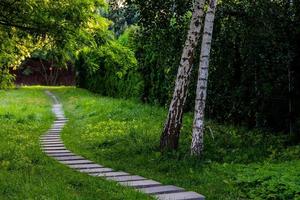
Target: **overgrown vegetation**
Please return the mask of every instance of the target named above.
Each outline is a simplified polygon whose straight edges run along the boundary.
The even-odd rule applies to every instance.
[[[52,89],[61,97],[70,120],[64,132],[64,139],[71,149],[109,167],[124,170],[158,180],[166,184],[175,184],[204,194],[210,199],[300,199],[300,177],[299,173],[300,137],[300,83],[300,0],[289,1],[285,0],[232,0],[220,1],[217,9],[210,64],[206,113],[207,119],[205,133],[205,152],[201,159],[191,158],[187,153],[190,149],[192,118],[190,112],[194,107],[197,70],[193,71],[185,110],[186,112],[178,151],[161,154],[158,147],[159,137],[166,114],[165,108],[170,102],[183,45],[191,18],[193,2],[185,0],[77,0],[51,1],[47,0],[0,0],[0,136],[5,139],[0,142],[0,197],[12,199],[51,198],[84,199],[87,195],[93,199],[100,194],[104,199],[147,198],[142,195],[106,182],[76,174],[47,159],[39,150],[38,136],[48,128],[53,117],[50,113],[50,103],[38,88],[3,91],[14,86],[14,71],[21,66],[26,59],[33,58],[40,61],[46,85],[56,85],[58,70],[71,65],[76,71],[76,86],[107,97],[101,97],[81,89],[67,88]],[[196,56],[193,64],[196,70],[199,62]],[[185,92],[178,90],[178,96],[185,96]],[[48,174],[59,176],[58,181]],[[48,69],[42,63],[49,63]],[[142,106],[141,101],[150,104]],[[108,97],[118,97],[123,99],[113,99]]]
[[[143,105],[136,102],[102,97],[83,90],[69,88],[53,90],[60,98],[64,105],[65,111],[70,120],[63,132],[63,138],[69,148],[78,153],[107,166],[137,174],[160,181],[166,184],[174,184],[203,194],[209,199],[300,199],[300,175],[299,171],[300,161],[300,146],[285,146],[287,138],[280,135],[275,135],[271,133],[224,125],[220,125],[214,122],[208,122],[206,127],[204,156],[202,160],[194,159],[189,156],[188,152],[191,137],[190,132],[192,120],[192,115],[186,116],[181,138],[179,151],[170,153],[162,156],[159,150],[159,136],[166,110],[159,107]]]
[[[115,183],[104,180],[100,178],[90,177],[72,170],[45,155],[40,149],[39,138],[51,125],[54,118],[51,112],[51,101],[44,93],[44,88],[24,88],[19,90],[0,91],[0,187],[0,199],[6,200],[33,199],[68,199],[72,200],[101,199],[105,200],[128,199],[151,199],[144,195],[130,189],[119,186]]]
[[[110,42],[92,49],[90,48],[83,49],[79,54],[78,58],[75,64],[78,73],[77,80],[77,85],[82,88],[85,88],[98,93],[109,96],[116,97],[125,97],[129,98],[132,97],[137,98],[141,92],[142,85],[142,81],[137,71],[137,62],[135,58],[134,53],[129,49],[123,46],[117,42]]]
[[[211,60],[207,109],[207,116],[218,121],[247,126],[253,128],[268,128],[272,130],[294,133],[295,141],[299,141],[298,127],[299,115],[299,90],[298,86],[299,74],[299,31],[300,4],[298,0],[292,2],[281,0],[271,1],[261,0],[253,2],[245,0],[220,1],[217,9]],[[175,77],[191,14],[191,1],[178,0],[174,1],[128,0],[128,7],[135,6],[140,18],[139,22],[140,30],[136,37],[136,55],[139,62],[139,69],[144,81],[144,89],[142,95],[144,101],[168,106],[173,89]],[[195,79],[193,77],[186,110],[192,110],[195,97]],[[197,70],[194,70],[194,77],[196,77]],[[198,66],[196,61],[194,66]]]

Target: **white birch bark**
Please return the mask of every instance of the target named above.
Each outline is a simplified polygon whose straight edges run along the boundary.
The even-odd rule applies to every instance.
[[[191,72],[194,55],[195,49],[198,43],[200,36],[202,24],[202,20],[204,13],[203,8],[206,0],[196,0],[194,6],[193,13],[187,37],[183,50],[180,63],[178,70],[176,82],[172,100],[170,104],[169,111],[163,132],[161,136],[161,141],[160,145],[162,152],[166,149],[175,149],[178,147],[178,143],[181,126],[182,125],[183,109],[186,99],[188,86]]]
[[[205,19],[203,36],[201,48],[200,62],[199,69],[197,85],[195,105],[195,109],[193,125],[193,131],[191,147],[191,154],[199,156],[202,155],[203,147],[204,118],[205,110],[205,106],[207,94],[207,84],[209,68],[209,61],[211,46],[212,37],[214,21],[216,8],[217,4],[217,0],[210,0],[208,9],[206,15]]]

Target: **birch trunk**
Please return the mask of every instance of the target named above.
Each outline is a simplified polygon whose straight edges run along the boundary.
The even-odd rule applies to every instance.
[[[206,0],[196,0],[194,6],[192,18],[189,29],[186,41],[183,50],[175,84],[175,87],[172,100],[170,104],[169,111],[161,137],[160,146],[162,151],[167,150],[177,149],[178,145],[180,130],[182,125],[183,109],[185,104],[190,76],[192,67],[193,60],[195,49],[198,43],[200,35],[202,23],[202,19],[204,14],[203,8]]]
[[[209,61],[211,46],[212,37],[214,21],[215,16],[215,12],[217,4],[217,0],[210,0],[208,9],[206,15],[205,19],[203,37],[202,41],[201,50],[200,62],[196,93],[195,108],[194,118],[193,125],[193,132],[191,148],[191,154],[199,156],[202,155],[203,147],[204,118],[205,110],[205,106],[207,94],[207,83],[208,77]]]

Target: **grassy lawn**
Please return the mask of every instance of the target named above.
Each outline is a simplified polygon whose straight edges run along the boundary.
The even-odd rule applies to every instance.
[[[189,150],[192,116],[188,114],[185,118],[181,138],[179,151],[161,156],[158,146],[160,135],[167,110],[159,107],[145,105],[132,101],[102,97],[80,89],[70,88],[52,89],[60,98],[63,103],[66,114],[70,120],[63,132],[63,138],[68,148],[77,153],[106,166],[151,178],[166,184],[173,184],[203,194],[209,199],[300,199],[300,146],[285,146],[287,138],[274,134],[258,131],[250,131],[243,128],[221,125],[211,122],[207,123],[205,154],[203,160],[191,159],[188,154]]]
[[[73,171],[51,159],[41,152],[39,145],[39,136],[45,132],[51,125],[53,118],[51,111],[51,104],[50,100],[44,93],[42,88],[35,87],[6,91],[0,91],[0,187],[0,200],[14,199],[21,200],[29,199],[44,200],[50,200],[54,199],[61,200],[68,200],[72,199],[76,200],[101,199],[105,200],[120,199],[151,199],[144,195],[123,187],[119,186],[112,182],[110,182]]]
[[[205,141],[206,146],[204,158],[200,160],[190,158],[188,154],[191,137],[190,131],[192,116],[187,114],[182,132],[179,151],[161,156],[158,146],[160,134],[166,114],[166,110],[160,107],[143,105],[134,101],[102,97],[80,89],[59,87],[61,88],[49,88],[63,101],[65,113],[70,120],[63,131],[63,138],[68,148],[77,153],[106,166],[151,178],[166,184],[173,184],[205,195],[209,199],[300,199],[300,146],[285,146],[286,138],[281,136],[258,131],[249,131],[245,129],[208,122]],[[146,196],[127,188],[119,186],[115,183],[75,172],[49,158],[42,153],[39,146],[39,136],[45,132],[51,125],[53,118],[50,99],[44,94],[44,88],[30,87],[16,90],[0,91],[0,199],[108,199],[151,199]]]

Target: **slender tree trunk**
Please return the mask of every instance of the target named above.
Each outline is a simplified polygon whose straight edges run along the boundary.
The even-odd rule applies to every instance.
[[[214,21],[215,16],[215,12],[217,4],[217,0],[210,0],[208,10],[206,14],[205,20],[203,37],[202,41],[200,61],[199,71],[197,85],[195,105],[195,109],[193,125],[193,132],[191,148],[191,154],[194,155],[201,156],[203,149],[203,143],[204,121],[205,107],[207,92],[207,83],[208,77],[209,61],[211,46],[212,37]]]
[[[44,64],[43,65],[43,60],[41,59],[39,59],[41,66],[43,71],[41,71],[41,75],[42,75],[45,81],[46,85],[49,85],[48,73],[46,68]]]
[[[288,97],[289,121],[289,132],[290,136],[293,136],[293,119],[294,121],[293,116],[293,83],[292,68],[291,64],[292,65],[291,61],[289,61],[288,66],[288,90],[289,94]],[[294,4],[293,1],[294,0],[288,0],[289,8],[288,14],[289,12],[291,16],[290,16],[293,21],[294,16],[293,9]],[[289,50],[289,54],[291,54],[290,51],[292,50]],[[291,20],[291,24],[293,24],[292,22]]]
[[[182,124],[183,110],[186,100],[187,93],[188,87],[192,66],[194,55],[195,49],[198,43],[200,35],[202,24],[202,20],[204,13],[203,8],[206,0],[196,0],[194,6],[193,14],[188,33],[187,38],[183,50],[180,63],[178,70],[176,82],[172,100],[170,104],[169,111],[165,125],[161,137],[160,146],[162,151],[167,150],[172,150],[178,148],[178,144],[180,131]]]

